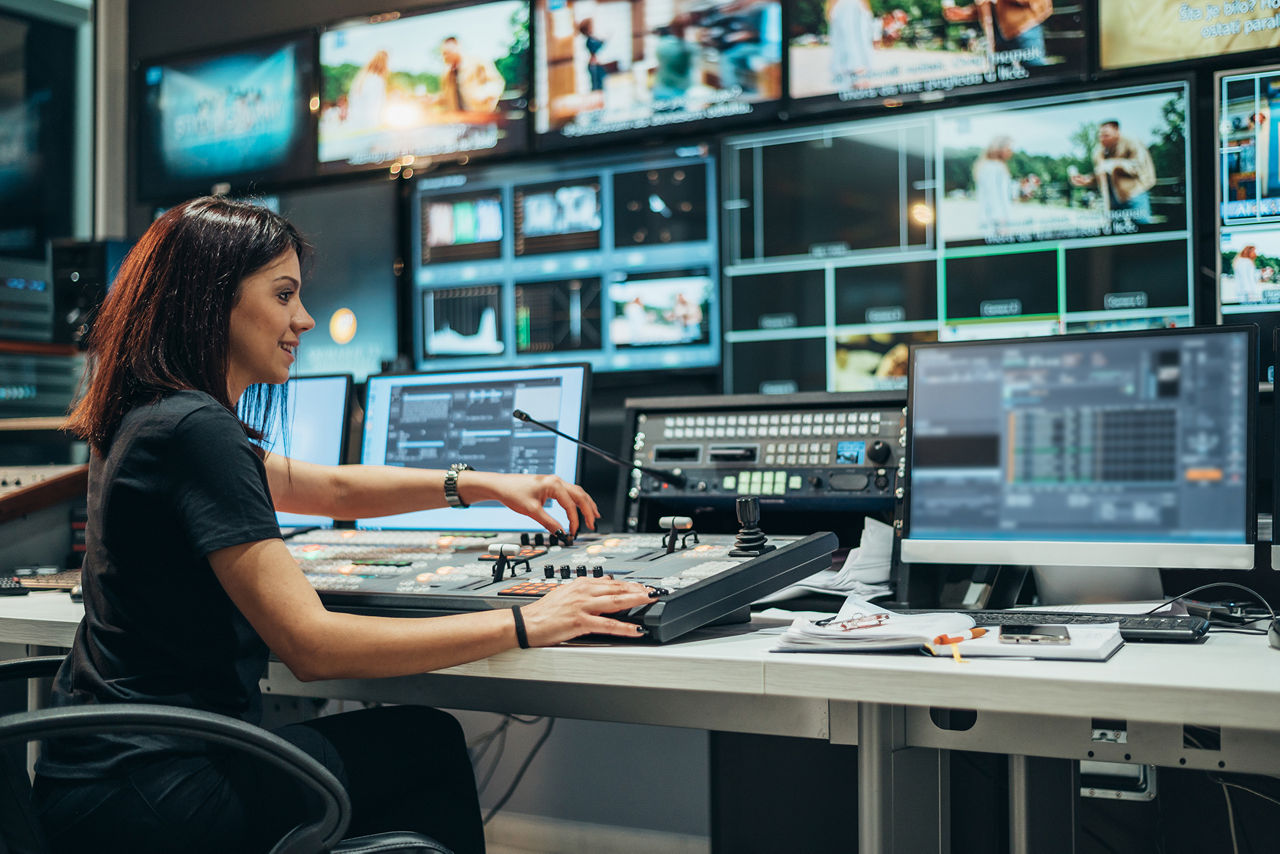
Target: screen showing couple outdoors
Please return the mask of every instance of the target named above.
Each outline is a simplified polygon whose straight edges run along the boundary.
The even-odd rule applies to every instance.
[[[552,140],[639,130],[672,124],[747,115],[782,97],[782,9],[778,0],[669,0],[665,3],[654,0],[537,0],[537,73],[541,96],[536,118],[536,131]]]
[[[1022,82],[1082,76],[1086,70],[1087,10],[1079,3],[1062,0],[964,0],[922,0],[909,4],[896,0],[790,0],[790,94],[800,109],[859,104],[878,105],[885,100],[899,100],[938,95],[955,90],[1016,86]]]
[[[528,84],[528,5],[514,0],[502,1],[334,28],[323,33],[320,40],[321,88],[318,149],[321,168],[339,170],[384,165],[398,160],[410,167],[415,159],[514,151],[524,147]]]

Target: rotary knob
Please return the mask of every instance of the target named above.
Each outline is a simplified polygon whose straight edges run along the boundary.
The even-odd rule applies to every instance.
[[[868,459],[878,465],[882,465],[890,459],[892,452],[891,446],[880,440],[876,440],[866,452]]]

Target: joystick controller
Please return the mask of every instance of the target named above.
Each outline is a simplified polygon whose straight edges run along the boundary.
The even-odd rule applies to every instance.
[[[774,550],[775,546],[767,544],[767,538],[758,525],[761,514],[759,500],[756,496],[746,496],[737,498],[735,508],[740,527],[733,548],[727,553],[733,557],[756,557],[770,551]]]

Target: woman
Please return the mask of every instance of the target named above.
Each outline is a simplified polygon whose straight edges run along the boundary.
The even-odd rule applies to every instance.
[[[979,204],[979,227],[986,238],[1003,235],[1011,223],[1013,216],[1012,206],[1014,191],[1014,182],[1008,165],[1014,153],[1012,139],[1006,136],[998,136],[992,140],[982,155],[976,159],[973,168],[973,176],[976,198]]]
[[[579,579],[523,608],[426,619],[395,619],[327,612],[279,537],[275,509],[339,517],[378,516],[445,505],[445,472],[360,466],[318,467],[261,453],[251,442],[262,434],[236,417],[237,402],[252,386],[286,381],[302,334],[314,325],[301,300],[303,241],[289,223],[263,207],[204,197],[176,207],[157,220],[127,258],[96,323],[91,348],[95,372],[69,423],[91,445],[88,539],[84,568],[85,618],[54,686],[54,705],[148,701],[204,709],[256,722],[260,717],[259,680],[269,648],[302,680],[403,675],[451,666],[522,645],[551,645],[587,632],[636,637],[643,629],[602,616],[651,601],[641,585],[602,579]],[[171,738],[104,735],[49,741],[36,771],[35,802],[54,851],[68,851],[263,851],[297,821],[304,807],[290,784],[227,751]],[[388,830],[420,830],[463,854],[484,850],[477,796],[461,730],[451,716],[423,707],[388,707],[329,717],[277,730],[333,770],[352,795],[352,835]],[[466,472],[456,475],[457,497],[466,503],[495,499],[553,529],[559,527],[542,506],[553,499],[568,512],[573,536],[578,513],[591,525],[599,513],[586,492],[555,477]],[[250,392],[255,421],[267,423],[271,385]]]
[[[1235,282],[1235,289],[1240,303],[1254,303],[1263,302],[1262,286],[1257,265],[1257,247],[1252,244],[1246,244],[1236,255],[1232,262],[1232,272]]]
[[[383,111],[387,101],[389,73],[389,53],[379,49],[357,73],[352,80],[347,96],[347,113],[346,120],[356,128],[378,128],[383,122]]]

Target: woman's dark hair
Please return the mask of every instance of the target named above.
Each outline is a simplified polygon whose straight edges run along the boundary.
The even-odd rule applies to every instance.
[[[230,314],[240,295],[240,282],[292,249],[302,259],[308,246],[289,221],[263,207],[218,197],[200,197],[171,209],[153,223],[127,255],[88,336],[90,369],[87,391],[71,411],[66,428],[103,454],[127,412],[176,391],[195,390],[207,393],[233,413],[236,408],[228,396]],[[258,386],[246,391],[244,428],[250,437],[258,441],[279,396],[275,386]]]

